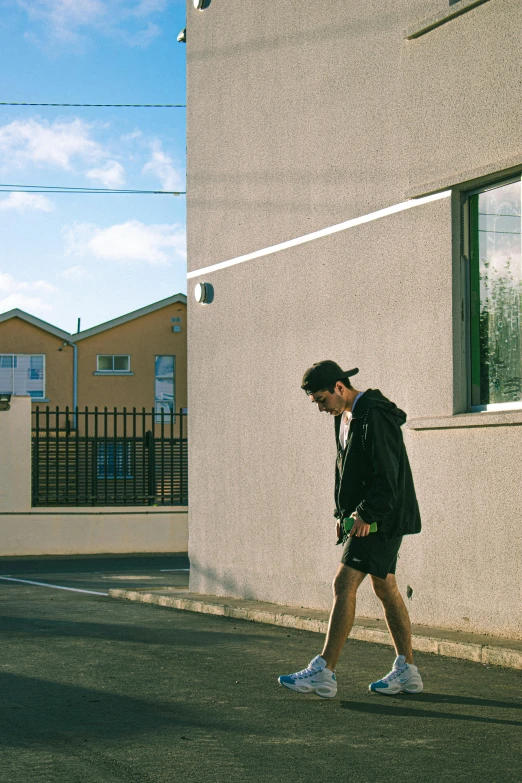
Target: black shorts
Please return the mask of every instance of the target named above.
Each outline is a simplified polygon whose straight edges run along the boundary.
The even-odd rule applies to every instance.
[[[395,574],[398,555],[402,540],[402,536],[385,537],[375,532],[363,537],[352,536],[345,544],[341,560],[343,564],[359,571],[384,579],[390,574]]]

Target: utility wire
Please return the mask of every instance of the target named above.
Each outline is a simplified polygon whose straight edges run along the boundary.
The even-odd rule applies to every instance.
[[[14,190],[0,189],[0,193],[15,193],[19,192],[26,193],[47,193],[77,195],[94,195],[125,194],[148,195],[170,195],[175,196],[186,195],[185,191],[174,192],[168,191],[140,190],[99,190],[101,191],[83,190],[79,189],[74,191],[60,190]]]
[[[22,185],[0,184],[0,193],[26,192],[27,193],[44,193],[99,194],[144,194],[167,195],[185,195],[187,191],[179,191],[127,189],[94,188],[82,187],[57,186],[37,185]]]
[[[94,188],[84,187],[58,186],[23,184],[4,184],[0,183],[0,188],[25,189],[32,189],[34,188],[45,189],[49,191],[55,190],[70,191],[74,191],[78,190],[96,192],[138,192],[173,193],[174,191],[151,190],[123,189]]]
[[[34,107],[38,106],[47,107],[81,107],[122,108],[186,108],[186,104],[98,104],[62,103],[37,103],[15,102],[0,102],[0,106],[27,106]]]

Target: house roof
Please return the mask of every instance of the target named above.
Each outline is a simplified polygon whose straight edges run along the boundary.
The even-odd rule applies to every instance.
[[[63,340],[71,341],[71,335],[67,332],[21,310],[16,308],[4,313],[0,314],[0,323],[11,319],[12,318],[18,318]]]
[[[178,303],[187,304],[187,298],[185,294],[179,293],[124,315],[70,336],[71,341],[77,342],[135,319],[148,314],[172,304]]]
[[[8,320],[12,318],[19,318],[55,336],[60,339],[70,342],[75,342],[92,336],[158,310],[169,305],[177,303],[187,304],[187,298],[185,294],[178,293],[172,296],[91,328],[75,334],[71,334],[48,323],[17,308],[4,313],[0,314],[0,323]]]

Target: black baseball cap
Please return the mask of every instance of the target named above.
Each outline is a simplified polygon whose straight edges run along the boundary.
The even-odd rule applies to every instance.
[[[336,362],[329,360],[325,360],[315,364],[304,373],[301,388],[305,390],[307,394],[313,394],[324,389],[334,386],[337,381],[349,378],[359,372],[358,367],[345,372]]]

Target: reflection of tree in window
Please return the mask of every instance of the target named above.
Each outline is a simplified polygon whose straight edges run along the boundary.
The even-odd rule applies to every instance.
[[[174,415],[175,401],[175,356],[171,355],[160,355],[155,357],[155,407],[156,415],[155,419],[157,423],[166,422],[170,422]]]
[[[522,304],[521,253],[521,182],[516,182],[484,192],[472,198],[478,198],[478,231],[472,239],[478,244],[480,308],[478,329],[480,356],[480,404],[520,401],[522,397],[521,309]]]

